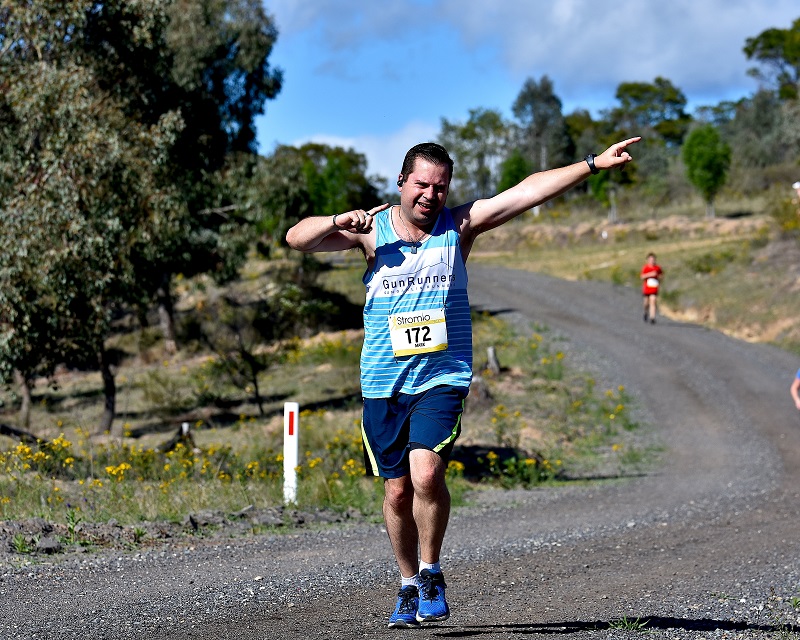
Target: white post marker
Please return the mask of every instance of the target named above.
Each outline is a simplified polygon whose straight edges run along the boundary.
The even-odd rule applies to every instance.
[[[296,503],[297,487],[297,474],[296,469],[298,465],[299,419],[299,405],[295,402],[286,402],[284,406],[284,451],[283,455],[284,479],[284,503]]]

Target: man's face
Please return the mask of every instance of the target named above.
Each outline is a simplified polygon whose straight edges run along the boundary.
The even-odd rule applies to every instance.
[[[437,165],[418,158],[415,162],[413,171],[408,175],[406,180],[399,190],[401,195],[400,199],[402,212],[406,219],[421,228],[427,228],[434,223],[445,204],[448,192],[450,180],[449,168],[445,165]]]

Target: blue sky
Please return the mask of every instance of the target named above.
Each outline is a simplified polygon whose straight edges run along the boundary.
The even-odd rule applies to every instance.
[[[443,117],[452,122],[464,122],[473,108],[497,109],[511,119],[511,105],[526,79],[549,75],[566,113],[583,107],[595,113],[616,104],[614,94],[620,82],[652,82],[657,75],[667,78],[683,91],[692,107],[752,95],[758,84],[745,73],[752,65],[741,52],[746,40],[771,27],[788,28],[800,14],[797,0],[630,0],[626,3],[584,0],[264,0],[266,10],[275,20],[280,34],[269,63],[284,70],[284,88],[275,100],[268,101],[265,114],[256,120],[260,153],[268,155],[277,144],[297,145],[312,141],[353,148],[367,156],[369,172],[395,178],[408,147],[437,137]]]

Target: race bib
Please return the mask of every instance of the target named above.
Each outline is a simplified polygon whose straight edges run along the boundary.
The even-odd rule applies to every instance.
[[[646,283],[649,288],[658,288],[659,286],[659,280],[656,278],[647,278]]]
[[[446,323],[444,309],[429,310],[400,313],[388,317],[392,346],[395,357],[415,355],[446,350],[448,345]]]

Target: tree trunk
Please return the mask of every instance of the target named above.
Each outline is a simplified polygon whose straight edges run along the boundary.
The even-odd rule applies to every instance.
[[[707,202],[706,215],[707,218],[712,219],[710,218],[715,218],[715,209],[713,200]]]
[[[177,353],[177,347],[174,316],[174,310],[173,301],[170,288],[171,280],[171,274],[164,272],[161,285],[157,291],[159,321],[165,343],[165,352],[170,355]]]
[[[109,433],[114,436],[121,436],[121,430],[117,428],[118,433],[113,432],[116,402],[116,391],[115,378],[111,368],[108,352],[103,348],[99,357],[101,374],[103,382],[104,398],[104,410],[100,420],[99,433]]]
[[[4,435],[15,438],[26,444],[34,445],[39,443],[46,444],[49,442],[45,439],[39,437],[34,434],[4,423],[0,423],[0,435]]]
[[[617,206],[615,190],[613,189],[609,189],[608,194],[610,206],[609,210],[608,219],[609,222],[616,223],[618,218]]]
[[[266,416],[258,382],[258,374],[261,368],[253,355],[245,346],[241,331],[237,328],[235,329],[241,358],[247,364],[249,371],[249,379],[253,386],[255,399],[259,410],[259,415]]]
[[[496,353],[495,347],[490,345],[487,349],[487,369],[495,375],[500,375],[501,369]]]
[[[32,404],[32,400],[30,382],[25,374],[16,368],[14,371],[14,378],[19,390],[21,398],[21,403],[18,422],[21,427],[27,429],[30,425],[30,416]]]

